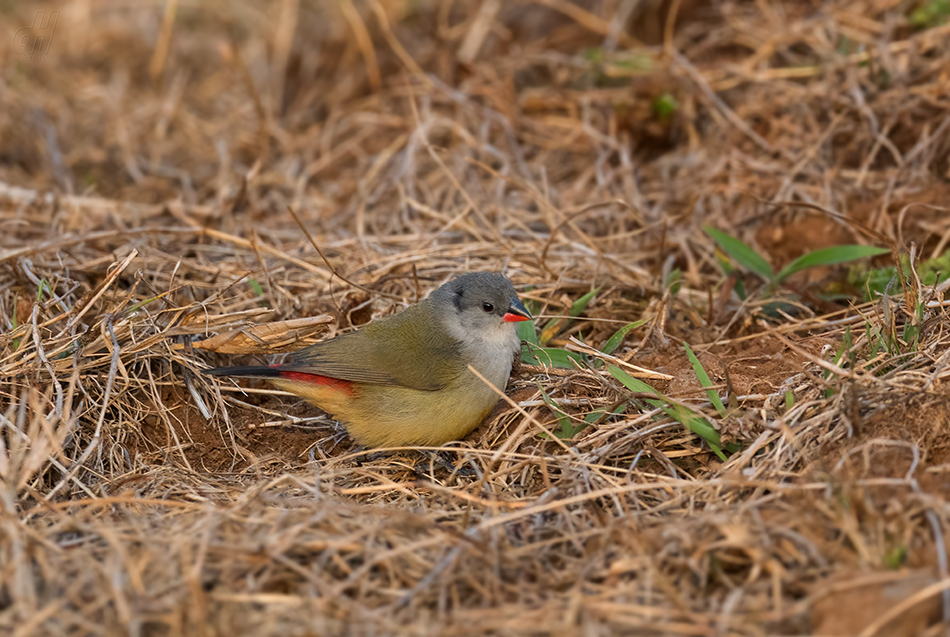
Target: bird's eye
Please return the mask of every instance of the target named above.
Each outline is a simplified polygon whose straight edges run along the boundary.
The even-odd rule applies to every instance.
[[[489,313],[493,312],[495,308],[493,304],[486,302],[485,301],[482,305],[482,309],[487,313]]]

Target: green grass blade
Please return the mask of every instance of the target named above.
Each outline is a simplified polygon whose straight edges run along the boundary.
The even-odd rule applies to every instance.
[[[534,345],[539,345],[538,338],[534,321],[523,321],[518,323],[517,332],[520,340],[530,343]]]
[[[655,408],[662,410],[666,415],[681,423],[685,427],[705,440],[713,452],[722,460],[727,460],[721,448],[721,436],[705,418],[693,411],[681,405],[671,402],[661,394],[644,382],[631,376],[626,372],[612,365],[607,368],[609,373],[626,387],[632,391],[639,393],[650,393],[656,396],[656,399],[646,399],[646,402]]]
[[[615,332],[606,342],[601,351],[606,354],[612,354],[622,343],[629,332],[643,325],[647,322],[647,319],[641,319],[641,320],[625,325]]]
[[[855,245],[839,245],[815,251],[804,255],[796,259],[784,267],[774,279],[779,282],[796,273],[809,268],[843,263],[863,258],[889,253],[890,249],[875,246]]]
[[[571,317],[576,317],[586,310],[586,309],[596,294],[599,290],[599,288],[595,288],[581,297],[573,303],[569,313]]]
[[[684,343],[687,355],[692,365],[694,372],[697,376],[701,385],[706,391],[707,396],[721,417],[725,417],[726,413],[725,407],[717,391],[712,388],[713,384],[699,360],[688,345]]]
[[[745,268],[770,282],[774,279],[774,271],[767,261],[747,244],[727,234],[709,226],[703,226],[703,230],[730,256]]]
[[[260,283],[255,279],[249,276],[247,280],[249,286],[252,290],[256,296],[260,297],[264,296],[264,291]]]
[[[609,365],[607,370],[613,377],[630,390],[637,393],[650,393],[659,396],[659,394],[656,390],[646,383],[633,377],[623,370],[618,367],[613,365]]]
[[[712,451],[723,461],[727,459],[721,448],[721,437],[719,433],[708,420],[695,412],[679,404],[674,404],[669,406],[661,407],[666,414],[706,441]]]
[[[541,365],[558,368],[567,369],[577,369],[579,366],[584,368],[582,355],[555,348],[548,348],[540,347],[531,343],[524,343],[522,349],[522,361],[527,364],[534,365]]]
[[[678,267],[670,271],[664,282],[663,288],[670,290],[671,294],[676,294],[680,291],[682,283],[682,272]]]

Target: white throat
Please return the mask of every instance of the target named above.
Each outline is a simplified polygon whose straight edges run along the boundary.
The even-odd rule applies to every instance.
[[[498,389],[504,391],[510,374],[514,355],[520,351],[520,340],[513,325],[509,323],[500,323],[487,328],[483,325],[476,329],[466,326],[454,316],[445,322],[450,335],[461,343],[463,356],[482,376]]]

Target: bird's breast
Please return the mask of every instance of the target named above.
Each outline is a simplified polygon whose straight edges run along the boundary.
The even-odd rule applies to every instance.
[[[490,344],[482,347],[469,347],[467,354],[468,363],[490,383],[504,392],[511,371],[513,356],[510,344]]]

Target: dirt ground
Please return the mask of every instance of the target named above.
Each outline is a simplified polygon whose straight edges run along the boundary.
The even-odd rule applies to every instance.
[[[229,2],[0,2],[0,633],[12,635],[940,635],[950,622],[950,575],[946,536],[950,518],[950,322],[944,274],[950,267],[950,7],[937,0],[720,1],[698,0],[376,0]],[[232,382],[200,373],[213,366],[269,363],[294,350],[397,312],[461,272],[503,270],[532,309],[542,345],[578,361],[553,368],[529,357],[516,362],[507,397],[469,437],[438,449],[363,449],[338,423],[301,399],[257,381]],[[849,244],[887,248],[874,258],[823,263],[771,280],[707,229],[741,240],[776,272],[806,254]],[[613,370],[623,370],[654,388],[635,392]],[[710,438],[686,426],[699,420],[715,430]],[[611,335],[642,318],[619,342]]]

